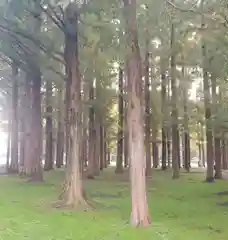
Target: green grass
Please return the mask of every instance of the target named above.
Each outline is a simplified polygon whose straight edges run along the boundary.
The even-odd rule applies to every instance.
[[[4,176],[0,177],[0,240],[20,240],[24,239],[35,240],[123,240],[131,239],[132,240],[205,240],[227,240],[228,232],[228,207],[222,207],[216,206],[216,202],[228,201],[228,196],[219,197],[214,194],[219,191],[228,190],[228,181],[219,181],[214,184],[208,184],[201,182],[204,178],[203,174],[191,173],[193,174],[182,174],[181,179],[172,181],[170,173],[164,173],[160,171],[153,172],[153,179],[148,183],[149,189],[149,202],[152,221],[151,227],[144,229],[137,229],[131,228],[128,224],[130,213],[130,200],[128,178],[126,175],[118,178],[108,171],[94,181],[86,181],[86,189],[88,196],[97,204],[97,209],[90,212],[77,211],[73,212],[52,208],[51,205],[57,198],[59,193],[61,180],[64,174],[60,173],[50,173],[45,176],[45,182],[42,184],[29,184],[15,177],[8,177]]]

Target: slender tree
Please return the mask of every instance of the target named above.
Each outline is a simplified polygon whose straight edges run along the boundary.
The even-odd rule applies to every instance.
[[[118,104],[118,115],[119,113],[118,128],[117,153],[117,160],[116,173],[123,173],[123,138],[124,138],[123,134],[124,122],[124,112],[123,89],[123,70],[120,66],[119,71],[119,85]]]

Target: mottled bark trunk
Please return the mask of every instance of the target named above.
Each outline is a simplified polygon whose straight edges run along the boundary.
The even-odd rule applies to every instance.
[[[142,70],[140,52],[138,42],[137,24],[136,17],[136,0],[124,0],[125,17],[126,29],[125,29],[128,46],[129,46],[127,54],[129,62],[129,70],[128,93],[128,114],[127,119],[129,134],[129,145],[130,161],[131,191],[132,204],[131,223],[134,226],[148,226],[150,222],[147,200],[146,187],[146,163],[144,153],[144,133],[142,105],[141,101],[142,93]]]
[[[175,38],[175,32],[176,30],[173,22],[171,25],[171,48],[173,52],[172,51],[171,60],[171,88],[172,94],[171,98],[172,106],[172,161],[173,175],[173,179],[179,178],[180,174],[179,172],[180,160],[179,136],[178,123],[178,117],[177,102],[178,98],[177,93],[177,89],[176,70],[176,54],[174,50]]]
[[[121,68],[119,68],[119,87],[118,106],[118,112],[119,116],[118,125],[118,130],[117,149],[117,157],[116,168],[115,173],[123,173],[123,141],[124,135],[123,137],[124,119],[124,106],[123,93],[124,95],[123,88],[123,69]]]
[[[18,116],[18,68],[13,62],[12,69],[12,118],[11,137],[11,159],[9,169],[8,168],[9,173],[18,173],[19,167],[18,169],[19,164],[18,163],[18,139],[19,141],[18,132],[18,123],[19,125]]]
[[[149,40],[146,40],[146,45],[145,64],[145,85],[144,89],[145,95],[145,140],[146,158],[146,176],[150,176],[152,173],[151,151],[151,122],[150,103],[150,85],[149,66]]]
[[[74,3],[69,3],[65,10],[65,20],[64,18],[65,27],[67,30],[65,33],[65,59],[67,72],[69,75],[67,76],[70,83],[69,110],[68,108],[69,118],[69,132],[70,134],[67,164],[65,184],[64,187],[64,191],[61,197],[62,197],[65,205],[72,207],[77,207],[82,205],[84,208],[87,204],[85,198],[82,181],[81,162],[82,133],[81,114],[82,109],[81,96],[81,84],[79,71],[78,50],[78,37],[77,33],[78,25],[78,18],[77,5]]]
[[[57,136],[56,153],[56,167],[60,169],[63,164],[64,152],[64,136],[65,138],[64,131],[64,116],[63,95],[63,89],[60,87],[58,91],[58,105],[57,128]]]
[[[52,135],[53,130],[52,113],[53,115],[52,102],[52,83],[51,81],[47,81],[46,84],[46,124],[45,128],[46,132],[46,136],[45,155],[45,162],[44,169],[45,171],[49,171],[53,169],[53,133]]]

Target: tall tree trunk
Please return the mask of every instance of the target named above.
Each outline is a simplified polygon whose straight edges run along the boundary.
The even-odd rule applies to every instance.
[[[200,129],[201,133],[201,143],[202,155],[202,159],[203,167],[206,167],[206,161],[205,158],[206,160],[205,155],[205,139],[204,141],[205,137],[204,128],[202,127],[204,127],[201,123],[201,131]]]
[[[183,94],[183,99],[184,117],[184,133],[183,131],[184,138],[184,142],[183,140],[184,146],[183,145],[184,152],[182,153],[184,153],[183,157],[184,167],[188,173],[190,169],[190,141],[189,128],[188,109],[188,82],[186,78],[185,70],[185,66],[182,66],[182,70]],[[184,62],[184,59],[183,60]]]
[[[207,144],[206,148],[207,154],[207,167],[206,182],[212,182],[214,181],[213,170],[213,138],[212,127],[211,127],[209,122],[211,121],[211,101],[209,81],[208,71],[209,66],[207,56],[206,44],[203,35],[201,37],[202,59],[203,57],[203,73],[204,93],[204,104],[205,110],[206,130],[206,140]],[[201,25],[202,29],[206,28],[205,27],[205,20],[203,15],[202,14]],[[203,11],[204,1],[204,0],[201,0],[201,8]]]
[[[45,171],[49,171],[53,169],[53,136],[52,134],[53,130],[52,113],[53,115],[52,102],[52,83],[51,81],[47,81],[46,84],[46,137],[45,162],[44,169]]]
[[[20,148],[19,153],[20,151],[19,158],[19,174],[21,175],[25,175],[25,149],[26,139],[25,124],[27,119],[26,118],[26,111],[25,106],[26,108],[26,101],[25,103],[26,97],[26,92],[24,91],[22,96],[20,110],[20,139],[19,143]]]
[[[42,82],[41,71],[39,67],[34,63],[32,61],[30,67],[29,65],[31,80],[31,122],[30,137],[31,144],[30,167],[29,171],[30,173],[30,181],[34,182],[38,182],[43,181],[42,165],[42,147],[43,143],[42,138],[42,127],[41,104],[41,86]],[[31,4],[34,11],[34,15],[32,29],[34,36],[38,36],[41,31],[42,22],[40,5],[42,0],[38,0]],[[40,59],[40,54],[38,50],[36,53],[36,59]]]
[[[18,173],[19,168],[18,167],[18,139],[19,141],[18,134],[18,90],[18,68],[13,62],[12,69],[12,113],[12,119],[11,138],[11,160],[9,170],[10,173]]]
[[[129,165],[129,155],[128,150],[129,140],[129,136],[127,124],[127,104],[125,101],[124,114],[124,168],[127,168]]]
[[[24,167],[25,168],[21,169],[21,175],[23,175],[30,176],[31,174],[32,154],[32,149],[31,145],[32,143],[31,139],[32,123],[32,108],[31,104],[32,100],[31,89],[31,77],[27,72],[25,82],[25,87],[24,104],[24,118],[26,119],[25,130],[25,140],[24,163]]]
[[[94,108],[92,105],[89,110],[89,147],[88,152],[89,150],[88,156],[89,154],[88,163],[88,178],[93,179],[95,175],[95,154],[96,148],[95,150],[96,144],[96,136],[95,121],[95,117]],[[94,88],[92,84],[91,84],[89,92],[89,99],[92,103],[94,99]]]
[[[215,173],[214,178],[217,179],[222,179],[222,171],[221,148],[221,135],[220,131],[218,127],[214,126],[213,133],[214,131],[214,148],[215,166]],[[218,95],[216,92],[217,81],[216,80],[216,76],[214,75],[213,66],[211,66],[210,69],[212,70],[211,75],[211,79],[212,97],[212,111],[214,116],[216,116],[218,105]],[[214,63],[212,62],[211,62],[212,64]]]
[[[104,166],[104,142],[103,133],[103,129],[102,118],[100,121],[99,130],[99,134],[100,138],[99,136],[100,142],[99,140],[100,154],[100,170],[103,170]]]
[[[9,111],[8,126],[8,132],[7,143],[7,147],[6,160],[6,164],[7,172],[10,166],[10,158],[11,142],[11,124],[12,126],[11,121],[11,111]]]
[[[86,207],[87,203],[85,197],[83,186],[82,177],[80,155],[81,157],[82,138],[82,134],[81,113],[82,109],[81,94],[81,84],[79,71],[78,48],[78,12],[76,3],[69,3],[65,10],[65,18],[64,20],[65,28],[69,30],[65,32],[65,59],[68,76],[68,82],[70,79],[70,87],[69,108],[67,112],[69,113],[69,129],[70,137],[67,163],[66,176],[63,194],[61,196],[65,205],[73,207],[77,207],[81,206]]]
[[[149,39],[147,39],[146,41],[146,45],[145,64],[145,90],[144,88],[145,94],[145,139],[146,157],[146,176],[150,176],[152,172],[151,153],[151,125],[150,127],[151,122],[150,103],[150,85],[149,66]]]
[[[58,118],[57,129],[57,136],[56,153],[56,167],[60,169],[63,164],[64,148],[64,136],[65,138],[64,131],[64,116],[63,111],[64,113],[63,98],[63,90],[61,86],[58,90],[58,115],[57,120]]]
[[[162,116],[162,166],[162,170],[166,170],[167,168],[167,159],[168,155],[167,151],[168,141],[168,135],[167,120],[168,122],[167,115],[168,110],[167,107],[167,86],[168,84],[165,63],[167,61],[163,60],[161,62],[161,88],[162,88],[161,92],[162,110],[161,108]]]
[[[136,17],[136,0],[123,0],[124,4],[125,14],[124,14],[126,26],[125,30],[126,34],[127,42],[130,47],[128,49],[129,71],[128,91],[128,115],[127,120],[129,132],[129,145],[130,161],[131,191],[132,203],[131,224],[134,226],[148,226],[150,222],[147,199],[146,188],[146,165],[144,153],[144,130],[143,123],[142,98],[142,69],[141,62],[140,51],[138,43],[137,22]]]
[[[40,70],[36,68],[35,70],[34,68],[32,75],[31,98],[32,105],[31,110],[32,115],[31,116],[32,120],[31,125],[30,139],[31,143],[30,148],[31,146],[31,153],[30,157],[31,157],[30,161],[30,163],[31,161],[29,173],[30,171],[30,181],[34,182],[38,182],[43,180],[42,168],[41,164],[42,160],[42,129],[41,108],[41,74]]]
[[[95,116],[95,134],[96,138],[95,136],[96,141],[95,142],[95,157],[94,161],[95,165],[94,166],[95,176],[98,176],[100,173],[100,153],[101,155],[100,150],[101,150],[100,147],[100,122],[99,118],[96,113]]]
[[[117,157],[116,168],[115,173],[123,173],[123,141],[124,135],[123,137],[124,121],[124,108],[123,93],[124,95],[123,88],[123,70],[120,66],[119,71],[119,87],[118,106],[118,115],[119,113],[118,127],[117,152]]]
[[[152,127],[152,147],[153,163],[153,168],[158,168],[159,164],[159,155],[157,138],[158,136],[158,131],[157,126],[155,127],[156,126]]]
[[[228,168],[228,158],[227,145],[227,141],[224,139],[222,142],[222,169],[227,170]]]
[[[172,94],[171,98],[172,106],[172,159],[173,175],[173,179],[177,179],[180,175],[179,170],[180,160],[180,156],[179,139],[178,120],[177,100],[177,89],[176,70],[176,55],[174,47],[175,41],[175,27],[173,22],[171,25],[171,48],[172,52],[171,59],[171,88]]]

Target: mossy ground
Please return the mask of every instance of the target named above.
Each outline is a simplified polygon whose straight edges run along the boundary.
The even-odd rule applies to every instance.
[[[60,186],[63,176],[63,172],[52,172],[45,175],[45,182],[41,184],[37,184],[27,183],[22,179],[15,177],[0,176],[0,240],[7,240],[83,240],[124,240],[128,239],[135,240],[193,240],[228,240],[228,207],[221,207],[216,205],[217,202],[228,201],[228,196],[218,196],[214,193],[228,190],[228,181],[218,181],[213,184],[209,184],[203,183],[204,174],[198,173],[182,174],[181,180],[171,180],[171,172],[164,173],[160,171],[154,171],[152,178],[148,183],[149,191],[149,203],[152,220],[151,227],[144,229],[135,229],[129,226],[128,222],[130,215],[130,202],[128,175],[117,176],[109,170],[96,180],[91,180],[85,181],[87,196],[93,201],[96,206],[96,210],[86,212],[82,211],[71,211],[52,208],[52,204],[57,198],[60,191]]]

